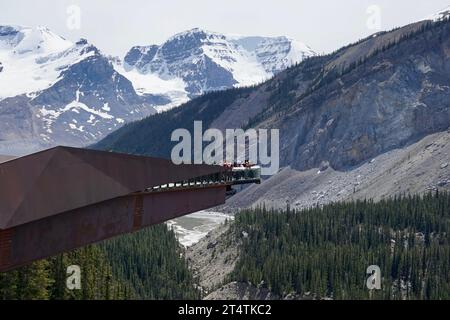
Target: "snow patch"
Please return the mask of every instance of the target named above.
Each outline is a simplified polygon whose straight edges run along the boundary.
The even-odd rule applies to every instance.
[[[449,18],[450,18],[450,6],[449,6],[444,9],[439,11],[438,13],[429,16],[424,20],[431,20],[436,22],[439,21]]]
[[[70,122],[69,126],[72,130],[76,130],[82,132],[84,132],[84,128],[83,126],[77,127],[75,124],[71,123]]]
[[[114,67],[117,72],[125,77],[132,82],[132,84],[136,92],[140,95],[150,94],[155,95],[166,95],[171,101],[169,104],[161,106],[154,106],[159,112],[167,110],[180,105],[190,100],[187,93],[185,82],[180,78],[174,77],[163,79],[158,74],[150,73],[145,73],[139,70],[133,69],[127,71],[122,65],[114,64]]]
[[[64,107],[55,110],[53,109],[49,109],[45,106],[39,109],[39,112],[42,117],[45,124],[45,128],[49,133],[54,122],[64,114],[68,112],[74,112],[78,114],[84,112],[90,114],[87,123],[94,125],[98,122],[97,117],[106,120],[111,120],[115,117],[103,111],[91,108],[85,104],[78,101],[73,101]],[[73,130],[77,130],[84,133],[84,126],[77,126],[78,121],[76,119],[72,119],[72,123],[69,124],[69,127]],[[123,119],[117,119],[117,121],[122,120],[123,122]]]

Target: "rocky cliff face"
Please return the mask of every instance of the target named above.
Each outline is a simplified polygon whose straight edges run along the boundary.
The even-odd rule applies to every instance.
[[[450,126],[450,29],[447,23],[415,35],[403,34],[404,40],[394,40],[396,44],[353,66],[348,70],[335,68],[331,71],[339,74],[336,79],[319,84],[312,91],[283,110],[283,118],[276,110],[258,125],[279,128],[282,133],[282,158],[285,164],[298,169],[309,169],[317,166],[323,161],[328,161],[332,167],[339,170],[354,166],[391,149],[403,146],[429,134],[445,130]],[[301,90],[295,90],[288,93],[294,95],[302,94]],[[363,45],[372,46],[375,40],[371,39]]]

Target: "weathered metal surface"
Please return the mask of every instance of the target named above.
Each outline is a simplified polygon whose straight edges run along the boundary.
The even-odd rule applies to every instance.
[[[192,179],[202,176],[221,173],[226,170],[219,166],[197,165],[175,165],[169,160],[90,150],[64,147],[59,147],[9,161],[0,164],[0,229],[6,229],[49,217],[68,211],[94,204],[144,190],[150,187]]]
[[[8,230],[0,231],[0,273],[28,264],[33,261],[48,257],[123,234],[128,233],[184,215],[216,206],[225,203],[226,185],[214,185],[212,186],[203,186],[186,189],[177,189],[128,195],[85,207],[73,210],[18,226]]]
[[[1,163],[12,160],[16,158],[15,156],[4,155],[0,155],[0,163]]]
[[[9,230],[0,230],[0,270],[1,272],[2,268],[6,267],[11,264],[11,246],[12,242],[13,230],[11,229],[7,229]]]

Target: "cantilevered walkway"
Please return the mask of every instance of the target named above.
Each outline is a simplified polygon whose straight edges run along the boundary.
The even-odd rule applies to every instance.
[[[83,246],[128,233],[178,217],[225,203],[226,196],[232,193],[232,185],[260,182],[260,171],[259,167],[247,168],[232,168],[221,166],[199,165],[175,165],[169,160],[90,150],[64,147],[58,147],[20,158],[10,159],[0,163],[0,272],[10,270],[40,259],[45,258]]]

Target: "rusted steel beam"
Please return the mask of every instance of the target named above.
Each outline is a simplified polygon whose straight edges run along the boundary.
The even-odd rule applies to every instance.
[[[6,162],[14,159],[18,157],[6,155],[0,155],[0,163]]]
[[[123,234],[130,233],[146,227],[162,223],[168,220],[225,203],[226,185],[213,185],[211,186],[202,186],[185,189],[171,189],[155,192],[148,192],[128,195],[70,211],[24,224],[5,230],[0,230],[0,272],[11,270],[28,264],[34,261],[49,257]]]

